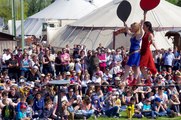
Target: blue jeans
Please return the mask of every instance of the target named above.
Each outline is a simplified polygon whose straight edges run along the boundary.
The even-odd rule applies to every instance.
[[[175,112],[180,113],[180,106],[178,105],[172,105],[171,107],[171,111],[172,110]]]
[[[63,73],[69,71],[69,65],[62,65],[61,68],[61,73]]]
[[[48,73],[51,73],[53,76],[54,74],[53,70],[51,66],[48,67],[43,67],[43,72],[46,76]]]
[[[167,112],[165,111],[158,112],[154,111],[154,114],[161,117],[162,116],[166,116],[167,114]]]
[[[149,117],[153,118],[157,116],[154,114],[154,111],[143,111],[142,113],[145,117]]]
[[[84,110],[81,110],[81,111],[86,118],[88,118],[94,114],[94,110],[86,110],[88,111]]]
[[[119,112],[118,114],[119,110],[118,112],[119,108],[120,107],[115,106],[105,111],[105,115],[109,117],[115,116],[119,116]]]

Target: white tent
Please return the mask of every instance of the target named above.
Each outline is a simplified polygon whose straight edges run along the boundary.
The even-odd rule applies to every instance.
[[[103,2],[103,0],[95,0],[91,3],[85,0],[56,0],[56,1],[44,9],[37,13],[29,17],[25,22],[25,35],[34,35],[38,36],[42,34],[42,23],[44,23],[50,20],[60,20],[60,26],[64,26],[65,25],[73,22],[78,19],[79,19],[84,16],[101,6],[113,0],[106,0],[106,2]],[[21,28],[20,26],[17,30],[17,35],[20,35],[21,33]]]
[[[120,42],[116,42],[116,46],[114,47],[124,46],[129,49],[129,37],[125,37],[121,34],[117,36],[113,36],[113,32],[119,28],[123,27],[123,23],[118,18],[116,13],[118,5],[121,0],[116,0],[117,2],[113,1],[102,7],[94,11],[88,15],[80,19],[70,25],[65,27],[56,34],[58,35],[53,38],[55,38],[51,43],[52,46],[61,47],[65,47],[66,43],[72,46],[75,44],[85,44],[88,48],[89,49],[94,49],[99,46],[97,45],[101,42],[103,46],[108,47],[113,47],[113,37],[115,37],[116,41]],[[172,47],[172,45],[171,41],[166,38],[165,39],[165,34],[166,30],[171,30],[177,28],[181,28],[181,21],[180,23],[181,17],[181,8],[169,3],[165,0],[161,0],[161,2],[158,7],[153,10],[148,12],[147,16],[147,20],[152,21],[150,22],[154,25],[152,26],[158,31],[156,32],[155,33],[155,37],[158,48],[167,48]],[[140,0],[127,0],[131,3],[132,7],[132,11],[127,21],[128,26],[129,25],[134,22],[139,22],[143,17],[143,12],[141,9],[139,4]]]

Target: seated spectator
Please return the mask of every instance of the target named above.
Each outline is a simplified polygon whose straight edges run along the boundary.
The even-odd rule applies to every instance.
[[[101,89],[101,86],[97,85],[96,87],[95,85],[95,90],[96,94],[101,102],[103,101],[103,93]]]
[[[33,108],[33,101],[34,103],[33,98],[32,96],[27,98],[27,103],[28,103],[26,111],[27,117],[32,118],[33,118],[34,112],[32,106]]]
[[[94,109],[92,107],[91,101],[89,97],[86,96],[80,104],[80,108],[78,109],[81,109],[75,112],[78,113],[82,113],[82,117],[83,116],[87,118],[91,117],[94,113]]]
[[[142,114],[140,113],[141,112],[136,109],[135,108],[135,98],[133,97],[132,96],[129,103],[127,103],[127,110],[126,110],[128,118],[131,119],[133,117],[138,118],[142,118]]]
[[[90,75],[89,74],[85,74],[85,75],[82,80],[81,83],[82,90],[82,94],[85,95],[88,87],[88,83],[89,83],[93,82],[90,80]]]
[[[33,81],[41,79],[40,78],[39,74],[39,70],[38,66],[33,66],[31,70],[30,68],[30,72],[29,70],[27,77],[28,75],[27,80],[29,81]]]
[[[111,92],[110,91],[105,99],[104,104],[104,112],[106,116],[111,117],[119,117],[119,107],[117,106],[113,106],[113,97]]]
[[[9,97],[8,99],[8,92],[7,91],[3,91],[2,93],[2,97],[0,101],[0,108],[3,108],[5,106],[2,101],[4,99],[9,102],[9,104],[13,105],[11,106],[15,106],[15,105]]]
[[[170,84],[168,89],[168,93],[169,97],[171,95],[179,95],[179,94],[175,86],[176,85],[172,83],[173,84]]]
[[[94,83],[98,83],[100,86],[102,83],[101,74],[97,72],[92,78],[92,80]]]
[[[151,102],[148,98],[147,100],[145,100],[144,104],[143,102],[142,114],[147,117],[156,118],[156,115],[154,115],[154,111],[152,109]]]
[[[3,99],[2,102],[5,106],[2,108],[2,119],[5,120],[14,120],[15,115],[14,108],[12,105],[10,105],[9,101],[5,100],[7,99]]]
[[[17,105],[16,108],[16,112],[19,112],[22,104],[27,106],[26,99],[26,97],[25,96],[21,96],[20,101]]]
[[[167,112],[162,103],[161,104],[162,100],[161,99],[157,97],[156,99],[155,97],[153,108],[155,114],[160,117],[163,116],[167,116]]]
[[[42,111],[44,107],[44,100],[41,94],[42,93],[37,93],[34,100],[33,109],[36,115],[40,116],[42,113]]]
[[[113,97],[114,97],[113,101],[113,105],[116,106],[118,106],[120,109],[121,105],[121,101],[119,96],[120,96],[119,92],[117,91],[113,93]]]
[[[181,116],[180,113],[180,101],[177,95],[176,94],[172,94],[169,100],[170,106],[171,106],[171,110],[173,110],[176,114],[177,116]]]
[[[122,101],[124,105],[125,103],[125,105],[131,101],[129,100],[133,97],[133,93],[131,92],[132,90],[128,87],[126,87],[126,89],[124,93],[122,94],[125,96],[122,96]]]
[[[20,102],[20,92],[19,94],[18,90],[16,86],[11,86],[10,89],[10,91],[8,95],[9,98],[12,99],[13,102],[17,104],[18,103]]]
[[[20,111],[17,112],[16,116],[16,120],[29,120],[31,119],[27,117],[26,112],[27,106],[24,104],[23,103],[20,107]]]
[[[100,103],[99,97],[97,96],[93,96],[92,101],[92,107],[94,111],[94,113],[97,117],[98,116],[102,115],[103,111],[102,106]]]
[[[50,100],[48,101],[46,101],[45,106],[42,111],[41,116],[40,114],[40,119],[53,119],[54,118],[52,114],[53,114],[53,112],[52,101]]]

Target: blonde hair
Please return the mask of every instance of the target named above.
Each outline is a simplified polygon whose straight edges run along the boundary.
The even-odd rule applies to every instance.
[[[135,34],[140,34],[140,24],[136,22],[135,22],[131,24],[131,28],[134,28],[136,30]]]

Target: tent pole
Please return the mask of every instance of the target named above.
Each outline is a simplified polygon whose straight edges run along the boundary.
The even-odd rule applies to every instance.
[[[12,0],[12,35],[16,36],[16,17],[15,4],[15,0]]]
[[[115,45],[116,33],[117,32],[113,31],[113,49],[115,49]]]
[[[21,4],[21,46],[24,51],[25,44],[24,41],[24,0],[20,0]]]

